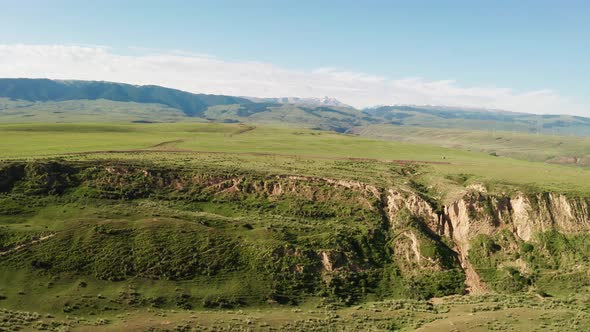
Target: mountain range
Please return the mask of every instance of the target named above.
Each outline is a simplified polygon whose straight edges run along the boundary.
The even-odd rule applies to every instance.
[[[0,80],[0,121],[5,122],[109,122],[113,121],[134,122],[167,122],[190,121],[270,123],[298,126],[342,132],[358,131],[359,127],[375,125],[424,127],[429,128],[520,132],[539,134],[590,136],[590,118],[566,115],[543,115],[483,109],[441,106],[398,105],[356,109],[333,98],[305,98],[295,97],[261,98],[189,93],[184,91],[152,85],[142,86],[112,82],[92,81],[7,78]]]

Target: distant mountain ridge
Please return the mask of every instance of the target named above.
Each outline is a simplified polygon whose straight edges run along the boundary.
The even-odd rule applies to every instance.
[[[575,135],[590,136],[590,118],[570,115],[552,114],[533,114],[500,110],[461,107],[398,105],[394,106],[381,106],[364,109],[363,112],[373,120],[381,123],[402,126],[410,126],[440,128],[448,128],[511,131],[566,135]]]
[[[479,107],[457,106],[437,105],[415,104],[381,104],[363,108],[364,111],[370,111],[385,108],[394,109],[398,108],[415,109],[435,109],[443,111],[453,110],[455,111],[478,112],[494,112],[505,113],[526,114],[530,115],[530,113],[517,112],[500,109],[487,108]]]
[[[566,115],[540,115],[479,108],[421,105],[404,105],[378,106],[359,110],[330,97],[316,98],[286,97],[271,98],[241,97],[192,93],[153,85],[142,86],[112,82],[94,81],[0,78],[0,122],[44,122],[109,121],[112,113],[112,121],[149,122],[165,122],[190,121],[272,123],[344,132],[358,132],[358,128],[374,125],[388,125],[392,131],[399,126],[434,128],[451,128],[469,130],[504,131],[558,135],[590,136],[590,118]]]
[[[0,97],[19,100],[36,101],[96,100],[102,99],[125,102],[150,103],[160,104],[181,110],[188,116],[199,116],[210,106],[224,104],[252,104],[250,100],[237,97],[218,95],[196,94],[174,89],[151,85],[140,86],[128,84],[99,81],[57,80],[16,78],[18,79],[0,79]]]

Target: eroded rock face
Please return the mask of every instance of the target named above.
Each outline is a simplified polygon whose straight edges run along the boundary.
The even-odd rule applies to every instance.
[[[535,224],[539,225],[537,219],[531,220],[529,214],[532,210],[529,200],[522,194],[520,194],[510,200],[513,212],[513,229],[516,235],[520,238],[526,241],[530,241],[532,237],[534,231],[538,229]]]
[[[522,193],[517,193],[514,197],[507,199],[495,196],[484,195],[478,200],[474,200],[472,195],[468,195],[451,205],[445,212],[450,220],[453,227],[453,238],[460,243],[470,239],[472,235],[481,234],[489,235],[506,228],[510,229],[517,238],[526,241],[534,240],[534,234],[551,230],[567,233],[585,232],[590,230],[590,216],[588,206],[589,200],[580,198],[569,198],[564,195],[547,193],[528,196]]]
[[[387,202],[386,206],[389,219],[391,221],[392,227],[396,228],[397,217],[401,210],[405,208],[413,215],[418,216],[428,225],[433,229],[438,229],[438,227],[440,216],[434,211],[432,206],[427,202],[414,193],[398,191],[390,188],[387,193]]]
[[[454,250],[457,254],[466,275],[466,283],[470,293],[482,293],[487,291],[487,287],[482,282],[470,263],[468,256],[471,242],[478,234],[493,235],[508,229],[519,241],[535,241],[535,234],[553,230],[564,233],[590,232],[590,200],[583,198],[570,198],[561,194],[545,193],[530,195],[519,192],[511,197],[488,194],[483,186],[471,186],[460,199],[438,210],[415,193],[399,191],[391,189],[387,191],[387,202],[386,207],[392,230],[403,227],[397,217],[404,209],[424,224],[432,232],[440,236],[445,236],[452,241]],[[406,252],[407,260],[414,259],[418,267],[423,259],[416,250]],[[416,248],[417,244],[414,240],[411,248]]]

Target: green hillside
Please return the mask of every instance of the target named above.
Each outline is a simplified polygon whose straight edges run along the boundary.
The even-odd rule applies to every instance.
[[[122,102],[130,102],[154,104],[160,104],[180,110],[188,116],[198,116],[211,105],[250,104],[249,100],[242,98],[217,95],[195,94],[173,89],[150,85],[141,86],[119,83],[92,81],[62,81],[43,79],[0,79],[0,97],[10,98],[14,100],[37,101],[43,102],[50,101],[85,100],[96,100],[103,99]]]

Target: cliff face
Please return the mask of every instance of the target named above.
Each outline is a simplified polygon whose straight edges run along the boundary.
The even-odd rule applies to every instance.
[[[520,192],[511,197],[488,194],[483,187],[475,187],[465,192],[461,198],[447,206],[443,206],[437,211],[424,199],[415,193],[389,190],[387,198],[388,215],[391,220],[396,220],[399,213],[404,209],[420,219],[429,230],[438,235],[450,239],[453,244],[452,248],[457,254],[466,275],[467,290],[472,293],[481,293],[489,291],[470,262],[469,253],[474,239],[479,236],[493,237],[508,232],[513,235],[512,243],[504,250],[517,251],[519,243],[527,242],[538,243],[537,235],[548,232],[555,232],[572,235],[590,232],[590,198],[570,198],[562,194],[544,193],[529,195]],[[397,226],[394,221],[392,228]]]

